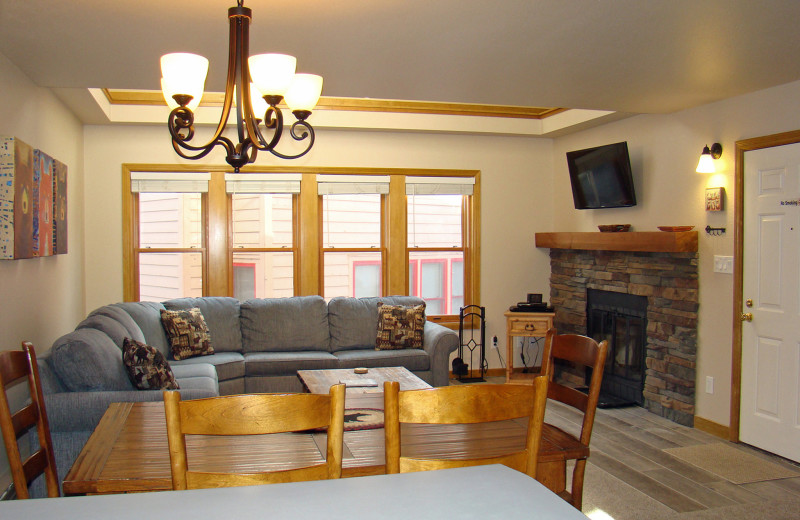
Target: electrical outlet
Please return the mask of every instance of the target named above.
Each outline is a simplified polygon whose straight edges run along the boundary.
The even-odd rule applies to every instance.
[[[733,274],[733,256],[728,256],[714,255],[714,272],[720,273]]]
[[[498,349],[498,340],[497,336],[494,336],[492,340],[492,348],[496,350]]]
[[[709,394],[713,394],[714,392],[714,378],[711,376],[706,376],[706,385],[705,392]]]

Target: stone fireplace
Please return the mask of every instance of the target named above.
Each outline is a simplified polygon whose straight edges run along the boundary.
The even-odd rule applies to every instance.
[[[695,398],[695,369],[697,345],[698,278],[697,232],[673,233],[659,232],[645,233],[540,233],[536,235],[537,247],[549,247],[551,268],[550,298],[556,312],[555,325],[559,333],[587,334],[587,297],[590,290],[646,297],[645,321],[646,325],[641,403],[650,411],[684,425],[693,426]],[[610,354],[607,363],[633,365],[632,353]]]

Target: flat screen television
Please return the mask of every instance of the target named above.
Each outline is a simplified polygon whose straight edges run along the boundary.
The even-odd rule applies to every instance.
[[[567,152],[567,160],[573,195],[574,204],[576,209],[597,209],[635,206],[636,202],[633,179],[628,151],[627,141],[585,149]]]

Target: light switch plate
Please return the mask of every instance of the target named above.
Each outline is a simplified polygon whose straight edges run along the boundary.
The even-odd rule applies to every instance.
[[[720,273],[733,274],[733,256],[728,256],[714,255],[714,272]]]

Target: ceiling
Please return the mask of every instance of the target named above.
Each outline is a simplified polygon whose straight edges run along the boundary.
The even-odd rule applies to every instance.
[[[800,0],[498,0],[245,0],[245,5],[253,10],[250,53],[283,52],[298,57],[298,71],[320,73],[325,79],[323,94],[327,96],[593,109],[633,113],[666,113],[800,79]],[[236,0],[147,0],[125,1],[93,0],[0,0],[0,51],[37,84],[62,93],[89,88],[160,89],[159,55],[180,51],[200,53],[211,60],[206,90],[224,91],[228,35],[227,10]]]

